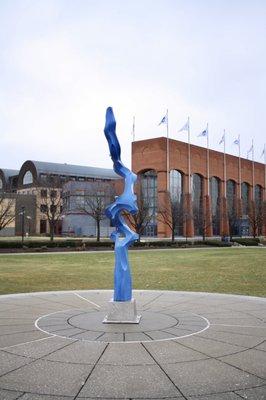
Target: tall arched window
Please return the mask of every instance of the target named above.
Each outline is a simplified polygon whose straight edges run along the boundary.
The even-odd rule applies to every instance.
[[[213,234],[215,235],[219,235],[220,233],[220,222],[219,207],[220,187],[220,181],[217,177],[212,177],[210,180],[210,186],[211,202],[212,218]]]
[[[202,205],[203,195],[203,180],[200,174],[193,174],[192,177],[192,195],[193,209],[194,227],[194,231],[195,235],[201,235],[203,231],[203,209]]]
[[[150,218],[148,223],[145,228],[144,233],[145,236],[157,236],[157,175],[154,170],[150,170],[140,174],[141,190],[141,196],[143,196],[143,201],[149,208],[149,212]]]
[[[260,236],[262,234],[263,230],[263,189],[261,185],[256,185],[255,188],[255,203],[254,201],[255,209],[255,215],[254,214],[253,218],[255,217],[255,222],[257,226],[257,232]]]
[[[31,172],[29,171],[28,171],[24,174],[23,181],[23,185],[27,185],[33,183],[33,176]]]
[[[249,201],[249,197],[250,187],[248,183],[244,182],[241,184],[241,188],[242,206],[242,210],[243,216],[246,215],[248,215]]]
[[[236,182],[232,180],[228,180],[226,183],[226,191],[227,207],[227,211],[229,227],[230,235],[237,235],[238,233],[238,218],[236,210]]]
[[[170,194],[172,206],[173,213],[175,213],[176,214],[172,217],[175,218],[175,230],[174,234],[179,236],[183,234],[183,212],[182,203],[183,183],[183,179],[182,175],[179,171],[175,170],[171,170],[170,173]]]
[[[226,189],[227,207],[228,213],[231,214],[235,209],[236,189],[236,185],[235,181],[231,180],[228,180],[226,183]]]
[[[261,204],[262,202],[263,194],[263,190],[261,185],[256,185],[255,188],[255,204],[258,205],[256,204]]]

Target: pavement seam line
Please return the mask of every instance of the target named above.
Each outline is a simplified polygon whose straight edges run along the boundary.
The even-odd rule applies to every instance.
[[[189,346],[185,345],[181,343],[175,342],[183,346],[188,349],[196,351],[204,355],[210,359],[215,360],[222,363],[230,366],[250,375],[254,376],[258,379],[263,380],[261,381],[266,381],[266,379],[264,378],[262,378],[251,372],[241,369],[241,368],[221,360],[222,357],[230,356],[231,355],[238,354],[245,351],[252,350],[253,348],[253,347],[245,349],[247,350],[240,351],[236,353],[233,353],[218,357],[209,356],[203,352],[192,348]],[[197,360],[200,361],[202,360]],[[240,390],[242,390],[241,388]]]
[[[75,292],[72,292],[73,294],[87,302],[92,305],[93,305],[99,309],[101,309],[101,306],[91,301]]]
[[[62,349],[69,346],[73,344],[73,342],[69,343],[67,343],[67,344],[57,349],[50,352],[51,353],[46,354],[43,356],[37,358],[27,363],[16,368],[1,375],[0,374],[0,378],[4,377],[5,376],[22,368],[30,365],[54,353],[59,350],[63,350]],[[45,360],[48,361],[50,360]]]
[[[106,350],[109,345],[109,343],[107,343],[105,347],[96,361],[90,372],[85,380],[81,386],[79,390],[73,399],[74,400],[76,400],[79,395],[84,387],[88,381],[94,370],[98,364],[101,358],[102,357]]]
[[[158,362],[154,356],[152,354],[141,341],[141,344],[146,351],[155,362],[156,364],[161,370],[164,374],[177,390],[185,400],[189,400],[188,399],[179,388],[173,381],[167,373]]]

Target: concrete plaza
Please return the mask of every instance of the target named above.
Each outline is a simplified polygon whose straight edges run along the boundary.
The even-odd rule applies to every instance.
[[[0,400],[16,400],[137,399],[237,400],[241,399],[262,400],[266,398],[266,299],[252,297],[202,293],[154,291],[134,291],[138,309],[142,317],[139,325],[102,324],[112,291],[98,291],[54,292],[0,296]]]

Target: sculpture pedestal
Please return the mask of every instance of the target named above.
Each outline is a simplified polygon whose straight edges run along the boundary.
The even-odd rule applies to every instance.
[[[135,298],[130,301],[114,301],[113,299],[108,302],[108,309],[107,314],[104,319],[102,323],[131,324],[137,324],[140,322],[141,316],[137,315],[136,302]]]

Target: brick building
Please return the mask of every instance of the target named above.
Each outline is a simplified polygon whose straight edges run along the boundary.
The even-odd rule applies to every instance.
[[[258,234],[265,234],[265,165],[263,164],[216,151],[209,149],[209,167],[207,161],[207,149],[194,145],[190,145],[191,156],[190,161],[191,174],[189,183],[188,144],[180,141],[169,139],[169,159],[167,163],[167,137],[150,139],[132,142],[132,170],[141,177],[143,196],[147,199],[152,217],[146,228],[145,234],[149,236],[169,237],[171,233],[171,228],[159,218],[159,212],[162,207],[169,209],[172,201],[178,202],[181,210],[179,223],[175,228],[175,235],[191,237],[201,235],[205,232],[205,236],[231,235],[252,235],[254,230]],[[169,171],[169,180],[167,183],[167,171]]]

